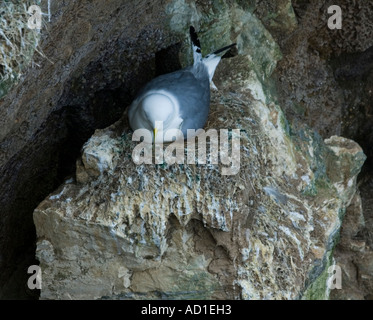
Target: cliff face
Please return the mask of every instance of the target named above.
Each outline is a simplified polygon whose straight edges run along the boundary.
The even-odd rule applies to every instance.
[[[347,248],[335,258],[351,281],[349,288],[359,287],[351,275],[359,268],[365,276],[359,283],[367,287],[356,296],[367,297],[371,284],[369,240],[371,232],[368,225],[362,222],[369,207],[357,192],[356,179],[365,159],[364,151],[353,141],[339,136],[356,139],[370,158],[372,141],[366,134],[369,130],[371,70],[370,49],[373,36],[354,36],[359,29],[364,35],[371,35],[371,5],[367,2],[351,5],[347,0],[340,4],[346,14],[344,29],[334,32],[327,28],[328,1],[212,1],[208,2],[175,0],[150,4],[146,1],[131,1],[125,5],[119,0],[108,3],[100,1],[51,2],[52,22],[45,22],[48,33],[42,31],[39,47],[45,56],[37,55],[18,83],[0,100],[1,260],[1,296],[19,295],[27,279],[27,266],[33,264],[35,231],[37,235],[36,255],[43,272],[42,298],[249,298],[268,299],[326,298],[330,295],[326,283],[328,266],[334,263],[333,252],[344,216],[353,225],[340,235],[362,241],[358,251],[361,262],[351,264],[351,259],[356,259],[356,246]],[[233,175],[222,175],[223,170],[235,164],[181,165],[158,164],[136,165],[131,157],[134,146],[124,112],[139,88],[156,75],[172,71],[189,64],[192,58],[187,31],[193,24],[199,32],[204,54],[236,40],[238,51],[219,65],[214,81],[220,91],[212,93],[211,112],[206,129],[240,129],[240,156]],[[339,291],[337,298],[349,298],[349,291]],[[367,116],[354,117],[357,108]],[[357,228],[351,216],[361,217]],[[232,131],[228,145],[237,137]],[[357,11],[362,20],[353,20]],[[346,249],[355,252],[346,258]],[[366,186],[361,194],[371,194]]]
[[[242,54],[223,62],[217,75],[219,92],[213,94],[210,119],[206,129],[240,129],[239,159],[229,164],[187,164],[169,164],[165,161],[158,164],[135,165],[132,152],[138,143],[132,141],[126,117],[106,129],[96,131],[83,148],[83,154],[77,165],[76,179],[69,180],[39,205],[33,214],[38,236],[37,256],[43,271],[43,287],[41,293],[42,299],[155,298],[173,298],[274,299],[325,298],[329,294],[325,284],[315,284],[325,268],[332,263],[331,253],[345,210],[356,192],[356,177],[365,159],[362,149],[353,141],[334,136],[324,142],[317,134],[307,129],[291,133],[281,110],[268,96],[253,98],[262,88],[259,81],[250,77],[249,56]],[[227,165],[232,166],[232,175],[221,174]],[[234,133],[226,143],[231,144],[235,140]],[[219,144],[224,145],[224,138],[221,134]],[[185,152],[190,152],[190,145]]]

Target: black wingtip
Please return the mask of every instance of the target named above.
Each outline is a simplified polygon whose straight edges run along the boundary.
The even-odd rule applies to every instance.
[[[190,34],[191,40],[194,46],[196,46],[198,48],[197,51],[199,53],[201,53],[201,48],[199,39],[194,27],[192,26],[190,26]]]
[[[230,45],[229,45],[217,50],[214,52],[212,53],[214,54],[218,54],[224,51],[228,50],[233,47],[237,45],[238,44],[234,43]]]

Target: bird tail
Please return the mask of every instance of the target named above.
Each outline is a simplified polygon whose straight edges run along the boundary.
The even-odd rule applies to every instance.
[[[190,34],[192,45],[193,51],[194,65],[202,61],[202,57],[201,48],[200,42],[197,34],[193,26],[190,26]]]
[[[194,27],[190,25],[190,34],[192,45],[193,50],[194,66],[201,62],[205,65],[208,71],[210,83],[214,86],[212,80],[214,73],[221,59],[221,53],[226,51],[236,45],[236,43],[226,46],[215,51],[211,53],[204,58],[202,58],[201,47],[199,39]]]
[[[202,61],[204,63],[208,70],[209,75],[210,83],[212,83],[212,79],[214,75],[216,69],[222,57],[220,54],[227,51],[228,50],[236,45],[236,42],[232,44],[224,47],[217,50],[203,58]]]

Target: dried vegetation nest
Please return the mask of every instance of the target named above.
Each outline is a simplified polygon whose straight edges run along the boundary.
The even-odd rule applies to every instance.
[[[40,31],[28,28],[28,21],[30,17],[27,9],[32,5],[38,5],[40,1],[10,0],[2,0],[0,3],[0,98],[5,95],[12,85],[17,83],[25,69],[30,63],[39,43],[40,35]]]

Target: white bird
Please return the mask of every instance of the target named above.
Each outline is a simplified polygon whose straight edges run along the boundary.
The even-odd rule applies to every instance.
[[[130,106],[128,111],[129,123],[134,132],[138,129],[146,129],[150,131],[154,142],[171,142],[175,138],[171,136],[167,137],[163,134],[172,129],[179,129],[183,137],[186,138],[188,129],[192,129],[197,130],[203,128],[207,120],[210,102],[210,83],[213,88],[216,88],[212,82],[213,75],[221,59],[218,54],[227,50],[237,44],[231,44],[212,53],[203,58],[201,52],[200,42],[194,28],[191,25],[190,32],[193,50],[194,64],[181,70],[156,77],[144,86]]]

